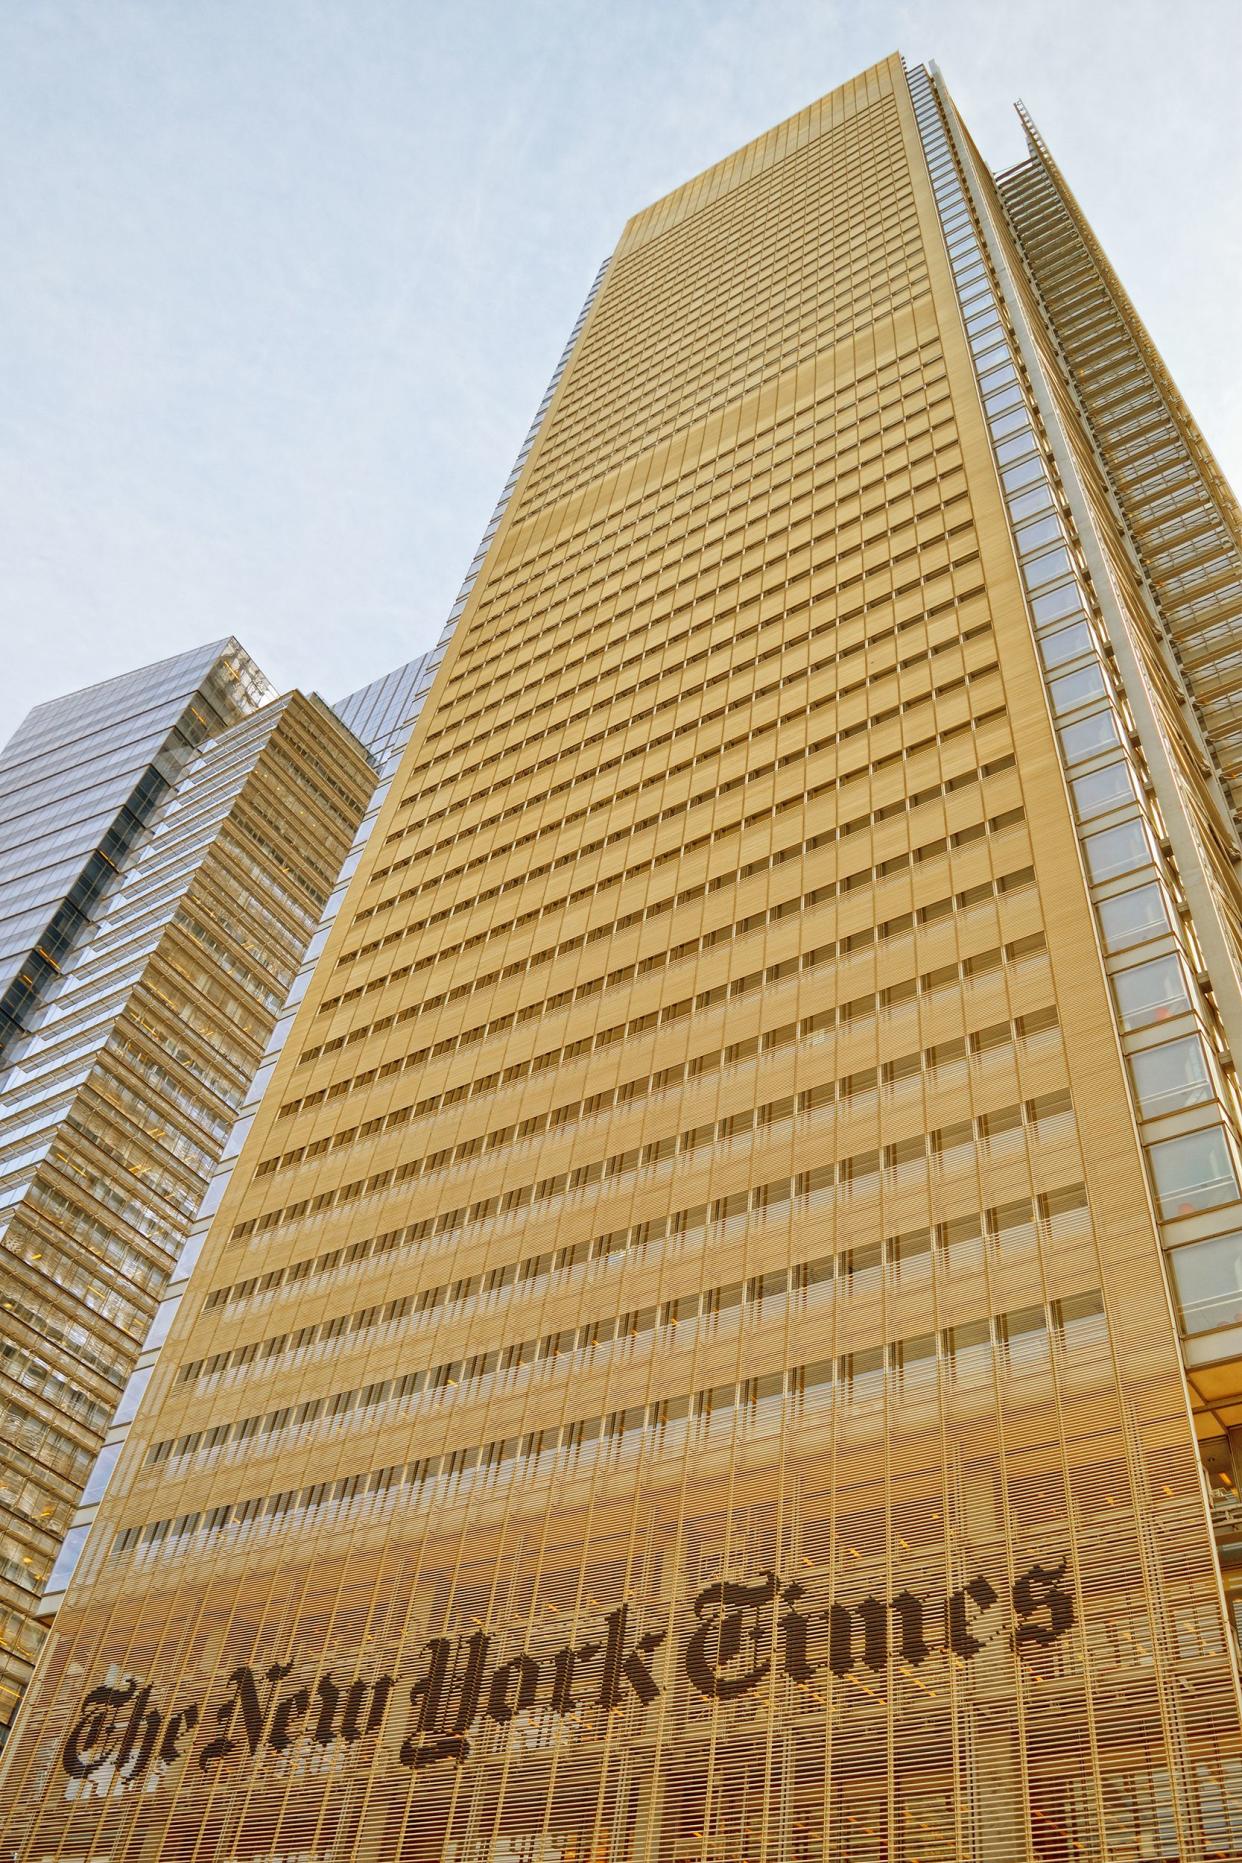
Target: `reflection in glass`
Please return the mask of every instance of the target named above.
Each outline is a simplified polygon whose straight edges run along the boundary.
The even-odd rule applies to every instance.
[[[1116,762],[1079,778],[1073,784],[1074,803],[1079,819],[1085,820],[1136,799],[1128,767],[1124,762]]]
[[[1189,1010],[1190,1002],[1181,965],[1175,956],[1168,955],[1117,973],[1112,977],[1123,1028],[1128,1030],[1166,1020]]]
[[[1235,1233],[1191,1245],[1171,1252],[1169,1258],[1184,1333],[1198,1334],[1220,1327],[1242,1324],[1242,1234]]]
[[[1090,837],[1083,843],[1090,875],[1093,881],[1098,882],[1152,863],[1152,853],[1142,822],[1135,819]]]
[[[1111,711],[1104,710],[1061,728],[1060,734],[1063,750],[1068,763],[1073,764],[1117,746],[1120,741],[1115,719]]]
[[[1080,623],[1041,636],[1039,642],[1040,650],[1045,666],[1051,669],[1092,650],[1091,634],[1085,623]]]
[[[81,1497],[81,1505],[92,1504],[101,1498],[118,1459],[122,1444],[114,1443],[103,1446],[96,1458]]]
[[[1043,627],[1057,620],[1086,612],[1082,596],[1076,584],[1068,583],[1035,597],[1031,604],[1037,625]]]
[[[1011,517],[1015,522],[1019,522],[1043,510],[1049,509],[1053,504],[1051,488],[1045,481],[1026,491],[1021,492],[1009,500],[1009,509]]]
[[[1119,951],[1165,934],[1171,929],[1162,887],[1156,882],[1151,882],[1101,901],[1098,908],[1106,949],[1110,951]]]
[[[176,1298],[162,1302],[157,1309],[144,1343],[144,1350],[148,1350],[162,1345],[167,1336],[180,1302],[179,1294]]]
[[[1050,682],[1050,691],[1054,712],[1061,714],[1092,701],[1106,697],[1106,687],[1102,673],[1098,666],[1092,665]]]
[[[151,1376],[153,1367],[143,1367],[134,1372],[125,1387],[112,1420],[115,1425],[131,1422],[136,1414],[140,1402]]]
[[[59,1591],[66,1586],[78,1562],[90,1529],[84,1525],[71,1528],[65,1537],[49,1574],[45,1590],[49,1592]]]
[[[1023,565],[1023,576],[1029,589],[1038,589],[1072,574],[1072,563],[1067,550],[1063,548],[1051,551]]]
[[[1155,1117],[1199,1103],[1212,1097],[1212,1082],[1202,1044],[1197,1036],[1191,1036],[1133,1054],[1129,1059],[1143,1117]]]
[[[1016,540],[1019,551],[1022,555],[1063,538],[1064,534],[1058,517],[1053,513],[1028,524],[1018,531]]]
[[[1217,1125],[1151,1146],[1149,1152],[1161,1217],[1174,1220],[1238,1199],[1238,1185],[1233,1161],[1224,1128]]]
[[[1027,486],[1036,481],[1044,481],[1044,472],[1042,460],[1036,455],[1018,464],[1010,467],[1001,474],[1002,482],[1007,492],[1011,492]]]

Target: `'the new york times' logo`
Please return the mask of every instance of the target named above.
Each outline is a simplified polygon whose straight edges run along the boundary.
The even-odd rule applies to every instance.
[[[769,1572],[747,1582],[719,1581],[704,1588],[692,1602],[693,1625],[673,1656],[691,1686],[707,1699],[729,1702],[760,1688],[774,1674],[805,1685],[828,1672],[840,1679],[859,1669],[883,1674],[891,1657],[916,1669],[944,1649],[966,1663],[1001,1637],[1019,1652],[1055,1643],[1074,1625],[1073,1597],[1064,1560],[1058,1566],[1031,1565],[1002,1599],[988,1578],[976,1577],[931,1608],[913,1592],[807,1609],[807,1588]],[[383,1729],[399,1691],[393,1675],[340,1681],[330,1672],[290,1686],[295,1664],[288,1660],[257,1672],[245,1664],[231,1671],[219,1701],[183,1704],[170,1713],[157,1704],[155,1684],[132,1677],[119,1687],[97,1687],[87,1694],[60,1753],[64,1773],[107,1789],[133,1785],[155,1767],[157,1776],[195,1750],[201,1770],[269,1753],[278,1757],[302,1740],[320,1749],[347,1748]],[[492,1634],[480,1628],[465,1638],[434,1637],[421,1648],[408,1690],[409,1730],[398,1751],[401,1763],[414,1770],[470,1757],[472,1732],[482,1720],[502,1728],[520,1714],[539,1709],[564,1718],[587,1706],[608,1712],[628,1704],[651,1705],[670,1683],[668,1629],[639,1631],[631,1604],[622,1603],[603,1617],[591,1639],[538,1656],[524,1651],[495,1663]]]

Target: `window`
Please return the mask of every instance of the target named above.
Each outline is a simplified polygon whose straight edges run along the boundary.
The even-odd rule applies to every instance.
[[[1098,666],[1092,665],[1052,681],[1050,692],[1054,711],[1058,714],[1063,714],[1093,701],[1097,701],[1105,697],[1107,691],[1102,672]]]
[[[178,1256],[173,1272],[173,1279],[185,1279],[192,1271],[201,1253],[206,1236],[205,1228],[187,1238]]]
[[[1194,1105],[1211,1098],[1213,1094],[1212,1081],[1202,1043],[1196,1035],[1132,1054],[1130,1063],[1143,1117],[1153,1117]]]
[[[1009,509],[1011,517],[1016,524],[1052,506],[1053,498],[1050,486],[1044,481],[1029,490],[1023,491],[1009,499]]]
[[[1024,556],[1043,546],[1063,540],[1064,535],[1058,518],[1053,512],[1024,526],[1017,534],[1017,546],[1020,554]]]
[[[118,1459],[122,1446],[119,1442],[104,1446],[96,1458],[81,1497],[81,1505],[92,1504],[101,1498]]]
[[[1085,622],[1078,622],[1068,627],[1059,629],[1040,637],[1039,643],[1041,655],[1047,668],[1052,669],[1090,651],[1092,647],[1091,633]]]
[[[1085,606],[1076,584],[1066,584],[1035,597],[1031,605],[1037,625],[1041,627],[1083,612]]]
[[[1098,910],[1107,951],[1119,951],[1168,933],[1170,926],[1163,890],[1158,883],[1153,882],[1116,895],[1100,902]]]
[[[1035,437],[1031,429],[1027,428],[999,442],[995,449],[998,461],[1003,467],[1028,455],[1035,452]]]
[[[1239,1192],[1234,1162],[1224,1128],[1217,1125],[1154,1145],[1149,1151],[1161,1217],[1175,1219],[1237,1200]]]
[[[1098,882],[1153,863],[1153,853],[1142,821],[1135,819],[1088,838],[1083,844],[1091,880]]]
[[[1036,481],[1046,483],[1042,460],[1036,455],[1010,467],[1002,473],[1002,482],[1007,492],[1013,492],[1029,485]]]
[[[114,1425],[127,1423],[133,1420],[146,1387],[151,1377],[152,1367],[144,1367],[134,1372],[125,1387],[112,1420]]]
[[[1168,1020],[1189,1010],[1190,998],[1181,964],[1175,956],[1168,955],[1114,974],[1113,985],[1123,1028],[1128,1030]]]
[[[1035,591],[1071,575],[1073,566],[1068,551],[1060,547],[1023,564],[1023,573],[1028,589]]]
[[[1168,1257],[1183,1329],[1186,1334],[1200,1334],[1219,1327],[1242,1325],[1242,1234],[1232,1233],[1173,1251]]]
[[[80,1558],[90,1527],[83,1525],[71,1528],[64,1538],[47,1580],[46,1591],[50,1593],[62,1590],[68,1583]]]
[[[1128,766],[1119,761],[1076,779],[1072,786],[1076,812],[1081,821],[1136,800]]]
[[[1120,741],[1114,716],[1110,711],[1101,711],[1075,723],[1062,727],[1060,737],[1066,761],[1071,765],[1116,747]],[[1059,634],[1051,639],[1060,639]]]
[[[180,1302],[180,1295],[161,1303],[157,1310],[145,1340],[143,1349],[148,1350],[162,1345],[166,1339]]]

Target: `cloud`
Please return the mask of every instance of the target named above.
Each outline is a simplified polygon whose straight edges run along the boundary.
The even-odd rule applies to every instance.
[[[1003,165],[1022,153],[1009,103],[1020,93],[1030,105],[1228,470],[1242,464],[1233,321],[1242,263],[1233,208],[1240,176],[1233,93],[1242,14],[1204,0],[1175,11],[1133,0],[1039,4],[826,4],[824,0],[626,0],[608,9],[569,0],[477,0],[457,10],[374,0],[170,7],[157,0],[53,1],[0,16],[0,157],[7,175],[0,340],[8,367],[0,443],[0,534],[8,672],[0,702],[0,738],[42,697],[234,631],[274,679],[339,695],[433,640],[592,277],[630,213],[892,49],[937,59],[987,157]]]

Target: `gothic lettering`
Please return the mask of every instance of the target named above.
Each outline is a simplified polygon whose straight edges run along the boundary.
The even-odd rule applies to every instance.
[[[762,1614],[777,1596],[778,1580],[772,1572],[753,1584],[722,1582],[707,1587],[694,1599],[693,1610],[701,1623],[688,1640],[684,1661],[687,1677],[704,1696],[729,1701],[753,1690],[767,1675],[771,1666],[770,1656],[759,1662],[759,1653],[764,1634]],[[723,1673],[740,1655],[745,1641],[751,1645],[752,1666],[738,1676]]]
[[[426,1647],[430,1659],[425,1676],[410,1689],[410,1701],[420,1711],[415,1733],[404,1742],[400,1754],[402,1762],[418,1770],[448,1756],[462,1761],[470,1752],[466,1733],[477,1714],[490,1639],[486,1633],[477,1631],[465,1641],[465,1664],[460,1677],[457,1672],[460,1644],[444,1637],[433,1639]]]
[[[1021,1620],[1014,1634],[1015,1647],[1021,1648],[1024,1644],[1044,1645],[1054,1642],[1074,1624],[1074,1607],[1071,1593],[1061,1588],[1061,1581],[1065,1578],[1068,1562],[1063,1559],[1058,1567],[1045,1568],[1036,1564],[1013,1585],[1012,1598],[1015,1615]],[[1047,1622],[1030,1621],[1039,1612],[1047,1612]]]
[[[193,1702],[166,1716],[156,1702],[156,1684],[135,1678],[87,1692],[61,1750],[61,1768],[71,1779],[105,1778],[126,1787],[142,1778],[155,1760],[164,1769],[186,1756],[193,1733],[205,1719],[216,1731],[197,1755],[201,1769],[237,1757],[283,1756],[303,1741],[321,1749],[355,1746],[384,1723],[398,1681],[391,1675],[338,1683],[330,1670],[280,1693],[294,1663],[286,1660],[257,1672],[243,1663],[226,1676],[224,1697],[205,1708]],[[679,1654],[687,1682],[708,1699],[728,1701],[750,1694],[774,1671],[804,1685],[826,1666],[843,1678],[859,1665],[882,1674],[891,1655],[908,1668],[918,1668],[936,1653],[926,1638],[928,1602],[905,1589],[889,1600],[873,1597],[807,1610],[807,1586],[767,1572],[748,1582],[718,1581],[701,1590],[691,1604],[695,1622]],[[608,1713],[628,1704],[646,1709],[664,1693],[652,1660],[668,1639],[667,1629],[636,1633],[632,1605],[623,1602],[606,1615],[604,1641],[565,1645],[541,1659],[524,1650],[492,1666],[492,1637],[480,1629],[465,1638],[434,1637],[423,1646],[409,1697],[415,1715],[399,1759],[416,1772],[446,1759],[462,1765],[470,1756],[470,1732],[481,1716],[502,1728],[536,1704],[543,1675],[551,1673],[547,1707],[554,1716],[570,1716],[588,1699]],[[1014,1582],[1008,1602],[1012,1648],[1043,1647],[1060,1639],[1076,1622],[1068,1560],[1053,1565],[1034,1564]],[[943,1600],[946,1651],[963,1663],[971,1661],[1000,1630],[985,1620],[1001,1600],[987,1577],[976,1576]],[[581,1692],[579,1670],[598,1663],[599,1683],[595,1696]]]
[[[604,1677],[599,1696],[599,1705],[609,1712],[621,1704],[624,1698],[624,1684],[628,1684],[643,1705],[649,1705],[661,1692],[645,1660],[667,1639],[666,1631],[645,1634],[637,1638],[632,1649],[626,1653],[625,1646],[629,1608],[624,1603],[606,1616],[607,1638],[604,1655]]]
[[[829,1665],[835,1675],[842,1678],[854,1665],[854,1635],[855,1617],[861,1626],[863,1638],[862,1660],[869,1669],[878,1672],[886,1671],[888,1656],[888,1606],[872,1596],[853,1608],[834,1603],[829,1609],[830,1643]]]
[[[516,1656],[498,1668],[493,1676],[489,1692],[486,1712],[493,1721],[503,1725],[512,1719],[516,1713],[528,1709],[534,1704],[539,1678],[539,1664],[527,1652]],[[508,1699],[511,1687],[515,1690],[512,1702]]]
[[[973,1658],[983,1646],[983,1641],[975,1637],[969,1628],[970,1608],[972,1604],[982,1613],[997,1603],[997,1594],[986,1578],[979,1576],[952,1594],[947,1603],[947,1642],[953,1653],[964,1660]]]
[[[292,1662],[270,1666],[263,1678],[268,1683],[267,1703],[261,1702],[255,1677],[251,1669],[243,1665],[234,1670],[227,1679],[234,1693],[218,1707],[215,1718],[223,1731],[201,1753],[199,1763],[202,1769],[234,1752],[238,1743],[231,1737],[230,1730],[239,1711],[251,1757],[256,1756],[263,1739],[269,1705],[277,1683],[291,1672]]]
[[[138,1696],[139,1701],[150,1696],[150,1687],[140,1690],[138,1678],[130,1678],[123,1688],[97,1687],[85,1697],[79,1717],[68,1734],[61,1756],[63,1769],[73,1779],[86,1779],[113,1758],[119,1739],[118,1714]]]

